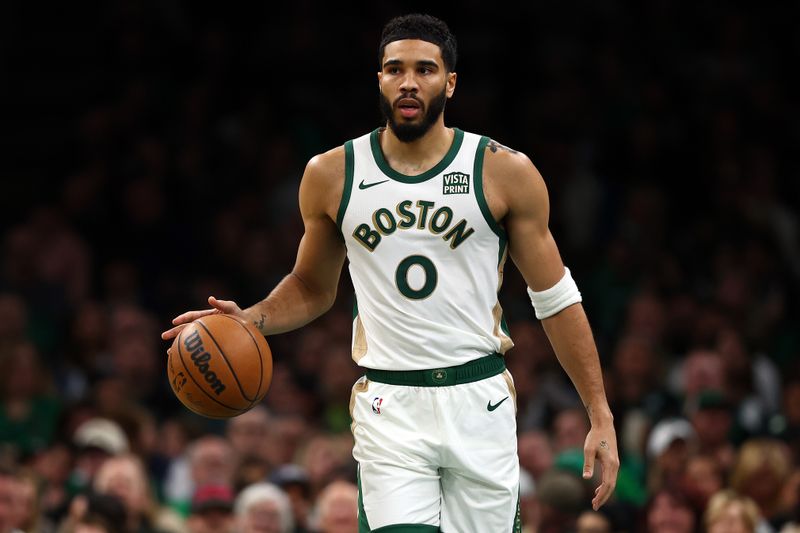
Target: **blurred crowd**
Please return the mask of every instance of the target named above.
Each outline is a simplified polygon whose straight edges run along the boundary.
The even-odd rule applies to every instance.
[[[355,532],[358,495],[348,407],[351,386],[361,374],[349,355],[352,291],[345,273],[335,309],[302,330],[269,338],[275,362],[272,387],[261,405],[228,422],[203,419],[184,410],[169,390],[161,332],[180,311],[204,308],[209,294],[247,306],[262,298],[290,270],[302,229],[295,197],[306,159],[380,125],[374,79],[379,28],[393,15],[413,10],[387,1],[364,9],[300,2],[206,7],[182,2],[118,0],[51,10],[18,0],[3,7],[0,67],[11,106],[4,118],[0,219],[0,533]],[[590,495],[597,481],[580,479],[587,416],[532,313],[522,279],[509,264],[501,299],[516,346],[506,355],[517,389],[523,532],[530,533],[800,532],[800,237],[797,181],[800,110],[792,64],[800,63],[795,4],[742,8],[719,2],[591,2],[587,0],[523,6],[489,13],[476,1],[439,13],[459,36],[459,87],[447,110],[447,124],[487,135],[528,154],[544,175],[551,194],[551,228],[579,286],[597,341],[618,433],[622,466],[614,499],[598,512],[590,510]]]

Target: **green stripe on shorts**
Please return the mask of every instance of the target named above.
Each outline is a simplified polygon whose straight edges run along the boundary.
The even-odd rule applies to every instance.
[[[364,508],[363,502],[361,481],[360,474],[360,467],[357,473],[358,497],[358,519],[359,529],[358,533],[370,533],[370,529],[367,517]]]

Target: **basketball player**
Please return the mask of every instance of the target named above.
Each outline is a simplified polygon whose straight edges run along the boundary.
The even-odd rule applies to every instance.
[[[599,460],[603,475],[592,502],[597,510],[614,490],[618,466],[616,437],[602,381],[598,357],[577,286],[564,266],[548,226],[549,202],[543,178],[525,155],[484,137],[445,126],[443,109],[456,90],[456,41],[444,22],[424,14],[393,18],[384,28],[379,50],[378,89],[387,125],[310,160],[300,184],[299,201],[305,229],[293,271],[262,301],[242,311],[235,302],[208,298],[213,309],[183,313],[162,337],[169,340],[194,319],[215,312],[234,314],[253,322],[266,336],[298,328],[327,311],[333,304],[342,266],[347,256],[357,302],[352,345],[353,358],[366,372],[353,388],[351,405],[360,487],[360,531],[492,533],[519,529],[518,500],[519,469],[516,448],[515,391],[501,356],[512,346],[497,298],[505,259],[509,254],[528,283],[532,302],[558,357],[579,392],[592,424],[585,441],[584,477],[591,477]]]

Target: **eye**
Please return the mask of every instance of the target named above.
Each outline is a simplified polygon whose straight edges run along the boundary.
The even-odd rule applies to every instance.
[[[424,74],[425,75],[433,73],[433,69],[432,68],[428,66],[423,66],[425,67],[420,67],[418,70],[420,74]]]
[[[386,70],[388,74],[398,74],[400,71],[399,67],[393,66],[391,66],[386,68]]]

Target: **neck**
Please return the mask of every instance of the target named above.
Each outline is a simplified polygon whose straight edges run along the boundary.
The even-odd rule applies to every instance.
[[[423,136],[413,142],[401,142],[387,124],[380,137],[381,148],[386,159],[393,167],[403,167],[407,170],[411,168],[421,173],[427,170],[440,161],[451,147],[455,131],[445,126],[442,114],[437,121]]]

